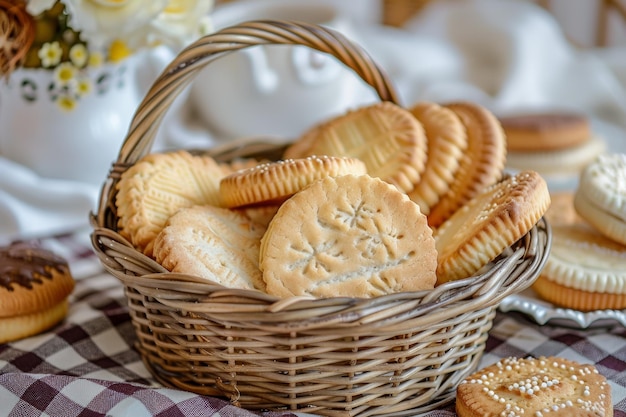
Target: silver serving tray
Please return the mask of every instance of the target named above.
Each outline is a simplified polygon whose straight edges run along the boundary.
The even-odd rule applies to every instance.
[[[541,325],[546,324],[577,328],[608,327],[619,325],[626,327],[626,310],[599,310],[588,312],[583,312],[575,310],[557,307],[550,303],[540,299],[531,288],[519,293],[505,298],[501,303],[499,307],[500,311],[504,312],[517,311],[525,314]]]

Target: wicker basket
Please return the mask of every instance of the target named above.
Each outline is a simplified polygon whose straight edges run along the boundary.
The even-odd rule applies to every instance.
[[[137,251],[117,233],[116,186],[121,173],[149,151],[163,115],[177,95],[201,68],[224,53],[259,44],[301,44],[333,55],[375,89],[381,100],[398,101],[385,75],[364,52],[337,33],[321,27],[289,22],[259,21],[237,25],[201,39],[180,53],[157,80],[137,110],[118,159],[103,186],[98,212],[92,214],[92,244],[104,267],[123,282],[138,340],[137,347],[150,371],[164,385],[207,395],[223,397],[245,408],[259,410],[297,410],[331,416],[412,415],[440,407],[454,399],[456,385],[478,366],[499,301],[530,286],[545,262],[549,248],[551,233],[543,220],[504,254],[485,272],[469,279],[444,284],[431,291],[401,293],[370,299],[338,298],[312,300],[297,297],[280,299],[254,291],[231,289],[194,277],[170,273],[154,261]],[[282,149],[267,143],[247,143],[209,152],[217,159],[264,154],[277,157]]]

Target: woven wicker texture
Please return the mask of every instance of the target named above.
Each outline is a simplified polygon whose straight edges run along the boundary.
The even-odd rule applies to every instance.
[[[530,286],[543,266],[550,246],[550,231],[543,221],[504,254],[484,273],[472,278],[445,284],[432,291],[394,294],[372,299],[336,298],[312,300],[298,297],[279,299],[254,291],[229,289],[196,277],[171,273],[136,250],[116,232],[115,185],[121,173],[149,151],[158,125],[169,105],[197,71],[221,54],[258,44],[301,44],[334,55],[375,89],[381,99],[396,102],[396,95],[385,75],[363,51],[333,31],[303,24],[264,21],[244,23],[201,39],[180,53],[154,84],[137,111],[118,159],[105,182],[98,211],[92,215],[92,244],[104,267],[123,282],[129,302],[130,312],[138,337],[138,347],[148,368],[162,384],[203,394],[228,398],[235,404],[251,409],[286,409],[331,416],[411,415],[433,409],[453,400],[457,384],[476,368],[482,354],[497,306],[503,298]],[[282,149],[275,144],[247,142],[207,151],[219,160],[256,155],[279,157]]]
[[[35,37],[35,24],[34,19],[30,16],[26,10],[26,3],[22,0],[0,0],[0,41],[2,46],[0,49],[0,76],[8,76],[21,63],[33,42]]]

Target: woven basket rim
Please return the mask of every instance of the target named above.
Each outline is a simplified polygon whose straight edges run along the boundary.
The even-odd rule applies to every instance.
[[[278,297],[255,290],[230,288],[192,275],[170,272],[150,258],[134,249],[130,243],[110,229],[96,227],[92,233],[92,242],[105,268],[115,276],[126,286],[156,298],[160,303],[192,312],[204,313],[206,305],[210,311],[216,312],[216,305],[223,304],[223,311],[237,311],[237,304],[246,305],[245,312],[266,313],[290,312],[311,309],[331,310],[336,312],[364,308],[374,308],[378,305],[387,305],[405,302],[418,302],[414,309],[416,315],[425,314],[463,301],[463,309],[497,305],[506,296],[522,291],[530,286],[547,260],[547,254],[551,245],[551,229],[543,217],[528,233],[480,272],[464,279],[449,281],[429,290],[400,292],[369,298],[340,297],[317,298],[306,296]],[[111,264],[111,258],[120,257],[129,262],[147,265],[145,273],[137,275],[121,272],[118,264]],[[529,264],[524,258],[531,258]],[[236,298],[237,303],[229,302]]]

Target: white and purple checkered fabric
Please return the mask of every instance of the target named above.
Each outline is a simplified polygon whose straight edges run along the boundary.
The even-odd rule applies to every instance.
[[[92,250],[86,232],[41,240],[42,244],[68,259],[77,284],[72,296],[69,314],[63,323],[46,333],[19,341],[0,345],[0,416],[61,416],[65,417],[126,416],[215,416],[258,416],[258,414],[240,409],[223,400],[162,387],[151,376],[144,366],[139,355],[133,348],[135,337],[120,282],[103,271]],[[521,313],[497,313],[481,366],[493,363],[503,357],[549,356],[554,355],[586,363],[593,363],[611,383],[615,417],[626,417],[626,329],[622,326],[582,329],[537,325]],[[428,417],[455,416],[452,404],[444,409],[424,414]],[[291,413],[264,413],[265,416],[295,416]]]

